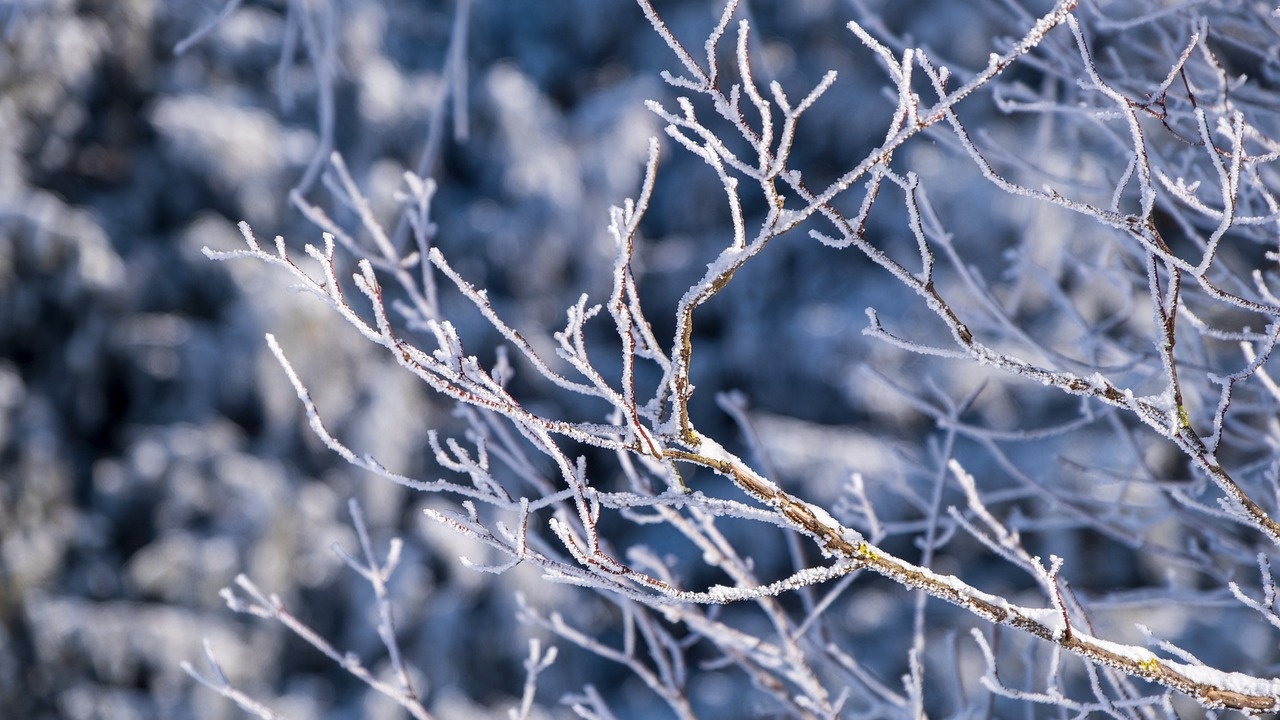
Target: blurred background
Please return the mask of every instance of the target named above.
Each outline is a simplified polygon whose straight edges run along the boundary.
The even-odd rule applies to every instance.
[[[529,337],[547,337],[581,293],[607,297],[613,253],[606,211],[639,191],[649,137],[664,135],[646,100],[673,101],[658,73],[681,68],[634,3],[624,0],[475,0],[463,33],[454,30],[460,4],[427,0],[245,0],[0,0],[0,717],[200,720],[240,717],[242,712],[180,671],[182,660],[201,666],[206,637],[235,684],[290,718],[394,718],[400,712],[275,625],[230,613],[217,593],[242,571],[338,646],[385,670],[369,589],[330,552],[332,543],[356,551],[346,500],[359,498],[379,549],[395,534],[407,544],[393,587],[401,613],[402,644],[432,711],[442,718],[502,717],[521,692],[530,629],[517,622],[516,593],[539,609],[573,608],[579,625],[616,640],[617,617],[523,568],[495,578],[460,566],[460,554],[482,562],[487,552],[423,519],[421,509],[435,502],[349,468],[310,434],[292,388],[264,345],[263,332],[276,333],[336,437],[406,476],[437,478],[425,434],[456,422],[442,403],[276,270],[251,261],[215,263],[200,252],[244,247],[235,223],[246,220],[263,243],[283,234],[295,254],[320,235],[288,200],[292,188],[321,206],[330,199],[317,174],[330,149],[340,151],[383,222],[395,228],[403,171],[418,168],[437,178],[438,244],[465,278],[488,289],[500,314]],[[719,391],[744,390],[782,479],[802,479],[811,499],[834,504],[854,469],[909,490],[872,489],[885,518],[910,517],[933,418],[861,368],[869,361],[925,383],[939,396],[961,397],[989,380],[981,371],[938,367],[861,337],[869,304],[888,322],[927,323],[883,271],[797,234],[777,242],[698,317],[698,427],[735,433],[711,399]],[[892,108],[883,73],[844,24],[873,18],[957,68],[981,68],[1000,38],[1020,35],[1030,23],[1013,3],[743,1],[761,83],[776,80],[796,99],[834,68],[839,81],[803,120],[793,156],[813,188],[847,170],[881,140]],[[658,337],[671,337],[670,308],[730,237],[720,184],[703,164],[664,138],[660,174],[637,263]],[[984,229],[973,245],[995,270],[1024,227],[1039,228],[1039,259],[1052,274],[1068,228],[992,192],[968,163],[927,142],[912,158],[934,172],[936,205]],[[664,716],[660,701],[621,668],[566,647],[540,683],[537,714],[568,717],[559,697],[594,683],[621,718]],[[910,611],[893,587],[871,583],[840,615],[871,650],[869,667],[892,685],[904,670]],[[993,390],[974,406],[978,421],[1015,429],[1074,417],[1076,402]],[[1110,589],[1135,585],[1150,571],[1112,540],[1063,534],[1057,541],[1107,560],[1080,582]],[[692,689],[705,717],[769,716],[770,710],[739,691],[746,678],[711,668]],[[689,0],[654,4],[696,56],[720,11],[719,3]],[[998,136],[1021,138],[1035,128],[999,115],[988,101],[968,116]],[[497,338],[476,315],[456,321],[473,351],[491,363]],[[900,210],[872,218],[890,250],[914,251]],[[550,409],[571,402],[530,381],[523,396]],[[1002,589],[998,566],[985,575],[976,559],[966,575]],[[1034,444],[1016,451],[1035,466],[1054,452]],[[786,560],[782,544],[760,550],[761,562]],[[1027,580],[1008,579],[1007,592],[1027,590]],[[1033,14],[1049,3],[1020,3]]]

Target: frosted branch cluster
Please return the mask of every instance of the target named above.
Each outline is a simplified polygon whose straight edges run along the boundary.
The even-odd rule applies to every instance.
[[[647,103],[667,134],[652,140],[639,192],[613,209],[606,228],[615,250],[609,294],[568,306],[562,328],[527,338],[452,257],[430,218],[437,188],[426,169],[404,174],[401,232],[387,232],[337,153],[321,180],[359,222],[347,229],[297,191],[293,201],[324,233],[298,255],[280,238],[264,244],[242,223],[245,249],[207,256],[268,263],[458,410],[459,433],[431,435],[438,479],[408,478],[355,449],[331,429],[290,357],[321,350],[267,341],[321,441],[351,465],[444,501],[428,517],[489,551],[463,561],[477,573],[535,567],[546,581],[575,585],[622,618],[621,640],[596,637],[568,612],[524,600],[524,620],[549,636],[624,666],[681,718],[698,715],[688,685],[702,667],[733,668],[787,717],[907,716],[942,702],[929,696],[939,665],[953,665],[955,705],[1012,700],[1081,716],[1154,717],[1186,701],[1258,714],[1280,710],[1280,682],[1265,671],[1212,666],[1149,631],[1146,642],[1104,620],[1125,598],[1071,581],[1092,571],[1042,539],[1066,528],[1124,546],[1195,584],[1165,586],[1162,603],[1230,603],[1272,637],[1279,626],[1270,561],[1280,547],[1279,390],[1270,363],[1280,332],[1280,300],[1274,293],[1280,224],[1274,106],[1221,60],[1212,25],[1159,14],[1109,21],[1096,4],[1062,0],[1039,17],[1019,16],[1020,37],[993,40],[985,66],[951,68],[858,10],[845,48],[884,81],[885,98],[840,112],[884,114],[860,161],[824,174],[792,162],[815,108],[831,102],[842,79],[832,70],[798,93],[763,79],[748,9],[731,0],[697,50],[686,44],[649,0],[639,6],[678,64],[662,76],[676,96]],[[889,280],[916,321],[883,306],[866,308],[862,337],[886,357],[982,375],[983,386],[963,392],[870,363],[858,382],[876,383],[933,425],[902,512],[880,507],[899,478],[852,466],[839,494],[778,474],[769,457],[777,448],[740,396],[719,397],[739,432],[699,427],[718,403],[694,386],[700,368],[699,319],[778,243],[815,243],[862,258],[862,272]],[[643,291],[646,225],[665,152],[696,157],[718,193],[727,232],[673,307],[656,306]],[[386,584],[397,554],[378,561],[354,506],[362,550],[344,561],[377,590],[379,632],[399,673],[387,681],[309,632],[274,598],[243,577],[227,601],[233,609],[276,620],[419,717],[427,717],[398,652]],[[916,602],[902,678],[876,676],[834,611],[887,581],[896,602]],[[942,201],[947,175],[921,162],[938,155],[996,196],[1047,219],[1003,237]],[[1053,424],[1001,428],[973,408],[1008,387],[1060,404]],[[1105,451],[1024,462],[1013,448],[1069,437],[1108,438]],[[476,312],[501,339],[501,352],[474,351],[451,311]],[[984,103],[1025,122],[1026,136],[994,137],[972,120]],[[554,671],[555,651],[532,645],[519,717],[529,716],[538,676]],[[744,537],[785,547],[793,565],[780,574],[759,564]],[[952,558],[977,556],[1021,578],[1016,591]],[[568,702],[583,717],[609,717],[602,698],[589,687]],[[1066,474],[1115,493],[1104,504],[1057,483]],[[685,555],[658,550],[621,526],[657,531]],[[563,407],[528,401],[530,385],[577,398]],[[1070,277],[1043,266],[1050,245],[1077,267]],[[1067,147],[1104,159],[1074,175]],[[221,679],[213,656],[214,688],[268,718]],[[1014,636],[1032,641],[1012,660],[1000,642]],[[931,627],[970,628],[943,643]],[[1070,227],[1071,238],[1047,231],[1051,223]],[[1157,78],[1128,70],[1159,67]]]

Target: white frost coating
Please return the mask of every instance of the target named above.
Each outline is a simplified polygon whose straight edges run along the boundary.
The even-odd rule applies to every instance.
[[[1101,649],[1139,664],[1157,660],[1161,666],[1185,676],[1194,682],[1248,695],[1280,697],[1280,679],[1263,679],[1235,672],[1227,672],[1203,665],[1190,665],[1167,659],[1156,657],[1151,651],[1141,647],[1119,644],[1081,633],[1076,633],[1077,637],[1086,644]]]
[[[737,589],[722,585],[714,585],[706,592],[711,602],[719,604],[726,604],[740,598],[742,592]]]
[[[1060,611],[1055,608],[1019,608],[1018,611],[1050,630],[1053,640],[1060,641],[1066,631],[1066,624]]]
[[[1245,695],[1264,696],[1280,699],[1280,679],[1269,679],[1259,678],[1236,672],[1226,672],[1206,666],[1185,665],[1169,661],[1162,661],[1163,664],[1171,667],[1195,682],[1240,693]]]
[[[729,463],[735,465],[742,465],[741,461],[735,456],[727,451],[720,445],[710,438],[702,437],[698,449],[700,454],[709,459],[718,462]],[[777,486],[771,481],[753,472],[755,482],[775,492],[779,492]]]
[[[959,597],[983,602],[985,604],[1005,610],[1027,615],[1032,611],[1027,608],[1011,605],[1006,599],[980,591],[965,583],[957,577],[949,575],[941,575],[925,567],[910,565],[912,570],[927,578],[934,584],[944,586],[955,592]]]
[[[1246,695],[1276,697],[1280,699],[1280,679],[1270,679],[1258,678],[1236,672],[1227,672],[1203,665],[1190,665],[1171,660],[1156,657],[1152,652],[1144,648],[1119,644],[1080,633],[1076,633],[1079,638],[1086,643],[1137,663],[1144,663],[1156,659],[1160,665],[1185,676],[1194,682]]]
[[[707,264],[708,273],[704,278],[704,283],[699,283],[701,285],[730,271],[742,260],[746,252],[742,250],[731,248],[727,248],[720,253],[715,260]]]
[[[827,581],[845,574],[852,566],[844,564],[839,564],[828,567],[812,567],[801,570],[787,578],[765,585],[759,585],[747,587],[736,587],[721,585],[714,585],[705,592],[677,592],[673,596],[688,602],[722,604],[766,597],[772,597],[804,587]]]
[[[818,522],[836,533],[841,533],[843,530],[842,526],[824,509],[815,505],[806,503],[808,508]]]
[[[1155,660],[1163,667],[1184,676],[1194,683],[1249,696],[1270,697],[1280,700],[1280,678],[1271,679],[1255,677],[1242,673],[1224,671],[1204,665],[1192,665],[1158,657],[1146,648],[1107,641],[1073,629],[1073,635],[1081,644],[1101,650],[1139,665],[1145,664]],[[1050,630],[1055,640],[1061,639],[1066,627],[1060,612],[1053,608],[1029,608],[1009,605],[1006,601],[975,590],[951,576],[940,576],[924,568],[917,569],[932,579],[953,589],[961,596],[983,600],[1031,619]]]

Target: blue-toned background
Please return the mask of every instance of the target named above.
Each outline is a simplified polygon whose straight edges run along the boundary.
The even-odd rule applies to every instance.
[[[439,718],[503,717],[521,691],[530,629],[517,621],[516,593],[541,610],[560,609],[607,641],[617,642],[617,614],[523,568],[495,578],[462,567],[458,555],[484,560],[485,550],[424,519],[420,509],[438,502],[348,468],[309,433],[293,392],[262,338],[275,332],[335,435],[404,475],[434,479],[426,431],[455,426],[449,409],[311,297],[288,291],[285,275],[253,262],[213,263],[200,250],[243,247],[235,223],[248,220],[263,243],[280,233],[297,254],[320,235],[287,201],[314,159],[324,125],[381,218],[393,227],[403,169],[420,164],[438,98],[456,4],[408,0],[289,3],[335,41],[331,118],[323,118],[313,62],[301,48],[280,60],[290,32],[284,2],[245,2],[179,57],[173,48],[223,10],[215,0],[47,0],[0,3],[0,321],[0,718],[206,719],[239,717],[240,711],[181,672],[180,661],[202,665],[201,639],[207,638],[234,682],[281,713],[294,718],[394,718],[398,711],[275,625],[231,614],[217,594],[243,571],[340,647],[382,666],[370,592],[328,549],[333,542],[355,551],[346,499],[360,498],[379,548],[395,533],[407,542],[395,583],[404,649]],[[488,289],[500,314],[541,348],[581,293],[607,298],[613,259],[607,209],[639,191],[649,137],[664,134],[644,101],[675,98],[658,73],[681,67],[632,1],[476,0],[466,40],[464,94],[447,109],[436,163],[438,243],[464,277]],[[852,470],[866,474],[885,519],[912,519],[934,422],[866,368],[918,381],[917,394],[959,398],[990,378],[967,365],[920,360],[862,337],[868,305],[899,326],[931,328],[919,303],[863,259],[794,233],[777,241],[697,316],[694,419],[737,442],[713,395],[734,388],[746,393],[783,482],[834,507]],[[803,120],[793,154],[813,188],[847,170],[882,140],[892,108],[884,73],[844,24],[873,16],[952,66],[974,68],[1029,24],[1002,3],[920,2],[744,2],[762,82],[776,80],[796,99],[834,68],[840,79]],[[660,176],[636,263],[658,337],[671,337],[673,303],[731,237],[720,183],[703,164],[663,137]],[[1037,262],[1056,277],[1071,227],[999,193],[946,144],[918,142],[909,156],[967,256],[998,279],[1018,270],[1005,254],[1026,227],[1039,233]],[[889,583],[871,581],[834,614],[883,683],[898,684],[910,639],[910,595]],[[569,717],[558,698],[594,683],[622,718],[666,716],[660,701],[623,669],[559,642],[561,658],[540,680],[538,702],[545,717]],[[1120,591],[1162,574],[1114,541],[1067,528],[1040,547],[1071,550],[1080,588]],[[1079,403],[1031,387],[993,388],[974,406],[974,422],[1015,431],[1073,417]],[[690,693],[705,717],[771,716],[740,673],[712,669],[698,675]],[[979,549],[959,547],[942,570],[1013,597],[1030,586]],[[714,2],[657,2],[659,11],[686,46],[697,52],[720,10]],[[999,115],[989,99],[977,99],[964,117],[1012,146],[1035,131],[1031,119]],[[1010,460],[1057,477],[1056,453],[1132,452],[1077,440],[1075,445],[1019,444]],[[491,363],[497,336],[459,297],[448,298],[469,350]],[[909,259],[914,247],[901,210],[887,208],[869,226],[881,245]],[[535,406],[582,416],[604,412],[519,376],[516,389]],[[780,536],[742,534],[760,563],[786,563]],[[1147,617],[1161,632],[1196,637],[1192,617]],[[1092,149],[1087,138],[1036,160],[1064,165]],[[1230,661],[1275,651],[1241,643],[1218,652]],[[626,537],[660,547],[664,538],[639,528]],[[313,181],[306,196],[324,206],[328,191]]]

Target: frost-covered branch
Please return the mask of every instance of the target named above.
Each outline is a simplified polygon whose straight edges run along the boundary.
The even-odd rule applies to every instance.
[[[579,588],[621,617],[620,637],[603,638],[572,614],[524,602],[525,621],[630,671],[678,717],[696,717],[686,654],[702,646],[712,667],[732,667],[781,710],[794,717],[837,718],[850,706],[888,714],[926,713],[937,616],[1019,631],[1041,687],[1023,690],[999,673],[1001,654],[981,631],[966,650],[985,661],[988,696],[1124,717],[1173,706],[1164,687],[1207,706],[1256,713],[1280,710],[1280,680],[1216,668],[1153,634],[1145,647],[1116,641],[1077,578],[1084,562],[1025,543],[1029,534],[1048,544],[1063,529],[1116,544],[1174,576],[1180,572],[1217,584],[1222,598],[1278,627],[1267,555],[1279,547],[1276,410],[1280,394],[1268,371],[1280,329],[1271,269],[1248,265],[1261,250],[1236,247],[1246,241],[1273,247],[1280,211],[1273,189],[1280,148],[1264,124],[1234,101],[1236,87],[1207,44],[1208,25],[1194,23],[1188,38],[1167,29],[1159,15],[1133,22],[1161,40],[1140,48],[1159,76],[1138,78],[1096,47],[1072,0],[1021,21],[1020,36],[993,45],[985,66],[955,70],[876,23],[850,23],[850,52],[871,52],[888,82],[884,133],[859,157],[823,176],[801,165],[805,123],[835,94],[836,72],[823,72],[798,101],[753,58],[749,9],[728,1],[696,57],[648,0],[638,0],[643,14],[684,71],[662,76],[685,97],[647,103],[673,144],[702,165],[727,225],[667,307],[643,293],[646,218],[658,204],[660,142],[651,140],[638,194],[611,211],[607,228],[615,252],[606,297],[567,299],[562,330],[530,333],[439,237],[431,219],[435,180],[406,173],[401,216],[419,239],[415,253],[385,229],[341,155],[331,155],[325,183],[359,232],[295,195],[296,206],[324,233],[296,262],[282,238],[266,249],[242,223],[245,250],[205,253],[216,260],[249,259],[275,266],[457,411],[461,435],[431,431],[427,444],[441,480],[413,480],[355,450],[326,425],[309,389],[273,335],[267,341],[317,437],[347,463],[439,499],[425,515],[477,548],[462,563],[489,575],[533,567],[546,580]],[[812,467],[842,461],[843,438],[795,445],[756,428],[742,395],[718,396],[752,453],[732,452],[736,438],[716,435],[692,380],[704,361],[698,329],[713,299],[729,304],[748,265],[755,271],[791,231],[802,231],[887,288],[863,332],[902,369],[858,374],[892,391],[898,412],[935,423],[922,453],[899,452],[898,472],[841,467],[847,497],[837,503]],[[865,667],[830,617],[836,605],[853,605],[872,574],[915,596],[898,689]],[[278,621],[375,689],[420,708],[395,639],[386,582],[396,560],[377,561],[357,514],[363,560],[343,557],[375,589],[380,634],[398,676],[395,685],[379,681],[242,577],[232,608]],[[917,158],[944,151],[988,191],[1043,215],[1009,234],[939,198],[953,181]],[[1041,119],[1039,142],[1022,152],[971,128],[988,93],[1000,110]],[[969,577],[951,551],[1014,570],[1032,599]],[[1098,170],[1071,175],[1054,134],[1102,148]],[[502,348],[492,365],[481,361],[459,312],[470,312]],[[518,717],[530,716],[534,681],[555,658],[532,644]],[[1025,397],[1072,407],[1048,420],[1007,424]],[[1242,559],[1260,553],[1262,599],[1233,579]],[[956,381],[944,388],[911,370],[920,362],[944,362]],[[590,688],[572,703],[585,716],[608,717],[605,702]],[[1021,62],[1046,78],[1038,91],[1005,76]],[[1087,447],[1102,435],[1106,452],[1072,454],[1071,437]],[[1051,272],[1044,257],[1057,252],[1071,269]],[[689,482],[706,474],[727,478],[733,487]],[[787,470],[770,449],[804,456]],[[215,666],[214,689],[236,699]],[[355,274],[342,278],[343,253],[355,261]],[[960,610],[944,616],[932,598]],[[1001,267],[1020,277],[1001,285]],[[719,46],[736,26],[733,49]]]

